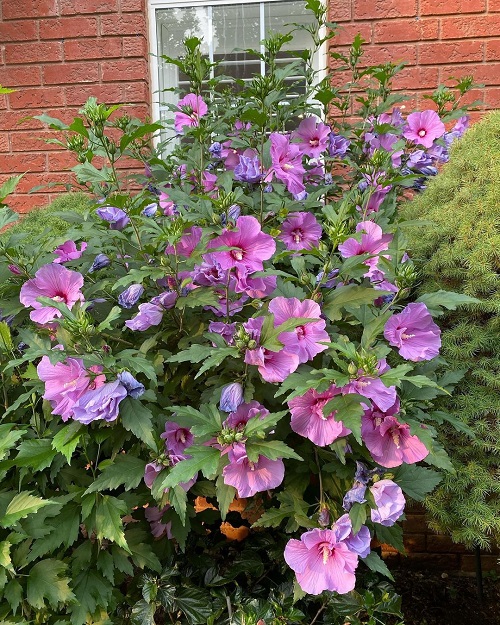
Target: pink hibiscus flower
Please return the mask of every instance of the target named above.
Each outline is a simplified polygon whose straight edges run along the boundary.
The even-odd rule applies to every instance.
[[[436,112],[431,110],[425,110],[427,111],[411,113],[407,118],[407,124],[404,130],[403,135],[407,140],[412,141],[416,144],[421,145],[427,148],[431,147],[435,139],[443,136],[445,132],[445,126]]]
[[[322,228],[312,213],[302,212],[295,212],[288,215],[282,226],[282,231],[278,238],[285,243],[288,250],[298,250],[311,249],[317,246],[322,234]]]
[[[365,221],[357,224],[356,228],[356,232],[363,232],[360,241],[354,238],[350,238],[338,246],[338,248],[344,258],[365,254],[377,254],[383,250],[387,250],[389,245],[393,238],[393,234],[383,234],[382,228],[373,221]]]
[[[350,430],[346,429],[341,421],[335,420],[336,410],[330,413],[326,416],[323,411],[324,406],[335,396],[340,394],[341,390],[332,385],[327,391],[319,393],[314,389],[310,389],[302,396],[295,397],[288,402],[292,416],[290,425],[293,431],[309,439],[318,446],[324,446],[329,445],[337,439],[349,434]]]
[[[271,460],[260,454],[257,462],[251,462],[248,458],[246,452],[245,445],[241,443],[236,443],[228,453],[230,464],[226,465],[223,470],[224,484],[233,486],[237,491],[238,497],[242,498],[251,497],[257,493],[275,488],[280,485],[284,478],[284,465],[282,459]]]
[[[299,139],[298,145],[301,152],[306,155],[312,158],[319,158],[328,147],[330,131],[330,127],[321,122],[317,123],[316,117],[307,117],[301,121],[296,131],[292,132],[292,139]]]
[[[390,345],[398,347],[399,353],[403,358],[416,362],[424,360],[430,360],[438,355],[441,346],[440,329],[434,322],[425,304],[421,303],[410,303],[398,314],[393,315],[386,323],[384,329],[384,336]]]
[[[290,144],[289,137],[276,133],[271,133],[270,138],[271,146],[270,151],[272,166],[265,179],[268,183],[272,180],[273,174],[280,180],[285,183],[286,187],[290,193],[295,194],[302,193],[305,189],[303,182],[303,177],[305,170],[302,164],[302,153],[298,144]]]
[[[182,427],[175,422],[165,422],[165,431],[160,436],[165,441],[165,445],[167,452],[177,456],[182,455],[185,449],[193,444],[194,437],[190,430],[190,429]]]
[[[358,555],[350,550],[345,543],[340,540],[336,531],[316,528],[303,533],[300,540],[291,539],[286,545],[284,555],[286,563],[295,571],[298,584],[307,593],[317,595],[326,590],[333,591],[343,594],[353,590],[356,582],[355,571],[358,564]]]
[[[362,438],[374,460],[383,467],[391,468],[399,466],[403,463],[412,464],[424,459],[429,453],[427,449],[417,436],[411,435],[409,425],[400,423],[394,415],[399,412],[399,400],[384,413],[375,405],[370,409],[365,410],[362,420],[361,434]]]
[[[177,103],[177,107],[181,110],[175,113],[174,126],[177,132],[182,132],[184,127],[198,127],[200,118],[207,114],[208,108],[206,104],[201,97],[193,93],[189,93]]]
[[[312,300],[307,299],[302,302],[296,298],[275,297],[269,305],[269,310],[274,316],[274,323],[276,327],[293,318],[301,318],[314,319],[315,321],[297,326],[294,330],[281,333],[278,338],[284,345],[286,351],[297,355],[300,363],[304,363],[314,358],[317,354],[329,348],[322,342],[330,343],[330,338],[325,329],[326,323],[321,317],[321,310],[318,304]]]
[[[42,397],[50,402],[52,407],[52,414],[61,416],[64,422],[73,416],[73,407],[81,396],[89,389],[97,389],[105,383],[105,375],[98,375],[92,380],[81,359],[67,358],[65,362],[58,362],[53,365],[47,356],[43,356],[37,367],[38,378],[45,383],[45,391]],[[102,367],[91,367],[92,373],[100,373]]]
[[[54,251],[57,257],[53,261],[53,263],[63,263],[71,260],[75,260],[81,257],[84,251],[87,247],[87,242],[82,242],[79,251],[74,241],[68,240],[63,244],[57,247]]]
[[[356,377],[352,379],[347,385],[342,388],[343,394],[356,393],[365,397],[371,400],[383,411],[390,409],[397,400],[396,386],[390,386],[388,388],[378,376],[384,373],[390,369],[385,360],[385,358],[378,361],[376,370],[376,374],[366,374],[363,370],[359,370]]]
[[[207,247],[211,249],[222,247],[228,247],[235,248],[231,250],[212,252],[222,269],[228,269],[234,267],[241,267],[250,272],[263,270],[263,261],[269,259],[274,254],[276,247],[273,237],[263,232],[257,218],[250,216],[242,216],[237,219],[235,229],[223,231],[221,235],[210,241]]]
[[[193,226],[190,228],[185,230],[179,241],[174,245],[168,245],[165,250],[165,254],[174,254],[186,258],[190,257],[192,253],[201,239],[202,233],[202,227]]]
[[[35,277],[23,284],[20,293],[20,301],[26,307],[34,308],[29,317],[36,323],[45,324],[57,317],[61,317],[62,313],[58,309],[39,303],[36,299],[43,296],[65,304],[70,310],[78,300],[84,302],[84,297],[80,290],[84,282],[84,278],[80,273],[71,271],[59,264],[52,263],[43,266],[36,272]]]

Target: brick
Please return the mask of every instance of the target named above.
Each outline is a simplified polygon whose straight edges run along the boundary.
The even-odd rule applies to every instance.
[[[122,12],[133,12],[135,11],[145,13],[145,0],[120,0],[120,7]]]
[[[424,515],[406,514],[406,518],[403,522],[403,530],[404,534],[409,533],[425,533],[427,530],[427,525]]]
[[[18,213],[25,214],[36,208],[45,206],[49,204],[51,195],[46,194],[38,194],[26,195],[17,193],[9,198],[9,207]]]
[[[62,42],[31,42],[29,43],[8,43],[5,47],[5,58],[7,64],[31,64],[37,62],[53,62],[62,60]]]
[[[123,102],[122,94],[123,92],[123,86],[120,82],[115,84],[101,84],[77,85],[65,88],[66,97],[67,101],[78,106],[84,104],[89,97],[96,97],[98,101],[107,103],[108,104],[114,104]]]
[[[52,172],[58,172],[70,169],[76,165],[77,163],[73,155],[69,151],[65,150],[55,152],[51,152],[48,156],[48,170]]]
[[[54,65],[46,65],[43,69],[43,78],[44,84],[73,84],[85,82],[94,83],[99,81],[99,70],[97,62],[88,62],[86,63],[66,63]]]
[[[148,64],[146,59],[136,59],[132,60],[124,59],[125,60],[109,61],[105,61],[101,63],[101,68],[102,74],[101,78],[103,82],[114,81],[125,81],[145,79],[148,75]]]
[[[417,0],[354,0],[354,19],[379,19],[403,17],[414,16],[417,14]]]
[[[483,571],[491,571],[495,570],[500,573],[500,568],[498,564],[498,556],[489,555],[485,555],[481,554],[481,565]],[[475,572],[476,568],[475,559],[475,555],[469,555],[465,554],[460,556],[460,570],[464,572]]]
[[[484,102],[487,109],[500,109],[500,87],[491,87],[484,90]]]
[[[466,551],[465,547],[461,544],[454,543],[448,535],[438,535],[432,533],[427,536],[427,551],[430,553],[463,553]]]
[[[0,116],[0,131],[5,131],[23,129],[36,129],[43,128],[43,124],[38,120],[34,119],[33,116],[41,114],[44,111],[31,109],[24,111],[5,111]]]
[[[115,37],[107,38],[95,37],[97,38],[79,39],[72,39],[64,42],[64,57],[66,61],[73,60],[99,59],[114,58],[120,58],[122,55],[122,43],[120,39]]]
[[[420,0],[420,13],[422,16],[427,15],[454,15],[464,13],[478,13],[486,10],[486,0]]]
[[[419,51],[418,58],[419,64],[426,65],[434,65],[444,63],[465,63],[483,60],[483,54],[484,42],[479,40],[465,40],[458,42],[441,42],[437,43],[423,42],[419,45]]]
[[[500,39],[494,39],[492,40],[487,40],[485,43],[485,61],[491,61],[500,60]]]
[[[333,46],[351,45],[352,42],[357,34],[360,34],[367,43],[372,42],[372,25],[369,23],[355,23],[353,24],[345,24],[341,25],[333,41]]]
[[[65,17],[57,19],[49,19],[41,20],[40,25],[40,37],[42,40],[51,39],[64,39],[76,37],[96,36],[98,31],[97,18],[91,17],[77,16],[79,17]]]
[[[404,539],[404,546],[408,553],[426,552],[426,534],[411,534],[403,537]]]
[[[71,184],[75,182],[75,175],[71,172],[48,172],[44,171],[39,173],[28,174],[23,177],[18,185],[17,190],[20,193],[28,193],[35,187],[52,183],[56,183]],[[47,193],[47,189],[42,188],[36,191],[32,193]]]
[[[459,66],[441,66],[441,76],[444,77],[455,76],[458,78],[468,75],[473,75],[475,82],[484,84],[494,86],[499,84],[500,68],[500,63],[495,63],[478,64],[473,66],[457,67]]]
[[[5,21],[0,24],[0,42],[4,43],[34,40],[38,40],[38,21],[34,20],[17,20],[15,21]]]
[[[122,98],[124,102],[131,103],[149,103],[150,97],[149,87],[147,83],[143,81],[138,82],[133,82],[127,83],[123,85]]]
[[[482,16],[452,17],[441,18],[441,39],[458,39],[478,37],[492,37],[497,36],[500,31],[500,15],[490,14]]]
[[[140,33],[146,34],[146,26],[145,15],[137,14],[131,14],[102,15],[100,23],[100,34],[105,36],[114,35],[130,35]]]
[[[137,35],[133,37],[123,37],[122,42],[123,57],[129,58],[132,57],[139,57],[143,58],[147,57],[148,53],[148,49],[147,40],[145,36],[141,35]]]
[[[10,148],[9,137],[8,133],[3,133],[1,134],[0,135],[0,153],[10,152]]]
[[[488,7],[488,12],[500,12],[500,0],[489,0]]]
[[[20,18],[30,18],[54,16],[58,14],[57,0],[31,0],[27,1],[13,0],[3,0],[2,9],[2,16],[4,20],[10,20]]]
[[[61,138],[61,136],[52,130],[39,130],[35,131],[29,130],[19,130],[11,133],[11,148],[12,152],[26,152],[27,150],[38,151],[54,151],[62,149],[56,144],[46,143],[46,139]]]
[[[374,43],[417,41],[434,39],[438,38],[439,28],[438,20],[433,18],[421,20],[417,19],[411,19],[388,21],[380,21],[374,25],[373,39]]]
[[[10,99],[11,107],[15,109],[26,109],[30,110],[31,108],[62,107],[65,105],[64,88],[56,87],[41,87],[39,88],[29,88],[10,94]]]
[[[393,80],[393,87],[395,91],[402,90],[431,89],[436,87],[439,83],[439,69],[436,67],[429,67],[412,66],[408,67],[405,67],[401,72],[397,74]]]
[[[41,84],[41,66],[32,65],[30,66],[24,66],[20,67],[16,66],[7,66],[0,69],[0,84],[6,87],[15,87],[39,85]]]
[[[404,566],[413,569],[430,569],[444,571],[453,571],[457,570],[459,562],[459,554],[440,554],[418,553],[408,553],[407,557],[404,561]]]
[[[119,4],[118,0],[85,0],[83,3],[82,0],[60,0],[61,10],[61,15],[85,14],[104,13],[113,13],[119,11]]]
[[[334,22],[338,22],[351,20],[352,16],[352,2],[349,0],[329,0],[328,5],[328,17],[329,21]]]
[[[22,154],[8,154],[0,155],[0,171],[11,173],[17,172],[36,171],[45,171],[46,159],[45,154],[36,154],[24,153]]]
[[[359,66],[362,67],[388,62],[404,62],[410,65],[415,65],[417,57],[417,48],[415,44],[388,44],[384,45],[373,45],[365,47],[365,53],[360,61]]]

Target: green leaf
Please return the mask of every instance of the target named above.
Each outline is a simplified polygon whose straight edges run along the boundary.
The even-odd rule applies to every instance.
[[[218,306],[219,300],[216,293],[208,288],[191,289],[186,297],[179,297],[176,302],[175,307],[176,309],[193,308],[203,306]]]
[[[236,490],[233,486],[227,485],[224,482],[223,476],[219,475],[216,481],[216,494],[218,505],[222,520],[224,521],[226,517],[230,505],[234,499],[236,495]]]
[[[57,451],[66,457],[68,464],[70,464],[72,455],[76,448],[80,440],[82,427],[82,424],[76,421],[74,421],[69,424],[62,427],[52,440],[52,447]]]
[[[414,368],[412,364],[405,363],[390,369],[385,373],[380,376],[380,380],[381,379],[385,386],[389,386],[400,385],[402,379],[405,379],[405,375]]]
[[[244,433],[244,437],[259,436],[262,432],[262,435],[268,430],[276,425],[284,416],[288,414],[287,410],[276,413],[272,413],[262,418],[256,416],[249,420],[245,426]]]
[[[107,466],[97,478],[85,492],[87,494],[108,489],[115,489],[123,485],[126,491],[136,488],[142,481],[146,464],[145,461],[130,454],[118,454],[112,464]]]
[[[223,348],[219,348],[210,356],[206,358],[200,370],[196,374],[194,379],[196,379],[209,369],[219,366],[226,358],[230,356],[234,357],[238,357],[238,350],[233,347],[227,347]]]
[[[154,618],[155,613],[157,608],[155,603],[150,603],[143,600],[141,600],[132,607],[131,619],[132,625],[156,625]]]
[[[200,345],[198,344],[193,344],[186,350],[181,351],[178,353],[173,355],[167,359],[167,362],[184,362],[197,363],[206,359],[221,348],[215,348],[211,346]]]
[[[110,603],[113,591],[113,585],[94,569],[89,567],[88,569],[74,571],[74,592],[77,600],[77,604],[71,607],[71,622],[75,624],[82,624],[93,621],[92,616],[98,608],[106,609]]]
[[[336,421],[341,421],[345,427],[351,430],[357,442],[361,444],[361,420],[364,410],[361,404],[365,399],[360,395],[356,394],[338,395],[328,401],[323,408],[323,413],[329,416],[331,412],[336,411],[334,417]]]
[[[390,527],[387,527],[377,523],[374,524],[376,536],[381,543],[390,545],[397,549],[400,553],[405,554],[405,549],[403,541],[403,531],[401,526],[397,524]]]
[[[7,506],[4,516],[0,518],[0,525],[4,527],[9,527],[14,525],[19,520],[35,512],[45,506],[53,504],[53,501],[44,499],[31,495],[30,492],[21,492],[23,493],[16,494]]]
[[[8,570],[12,573],[14,573],[14,569],[12,563],[10,552],[11,544],[9,541],[0,541],[0,566]]]
[[[0,231],[6,226],[11,223],[17,222],[19,219],[19,215],[13,211],[9,208],[4,206],[0,206]],[[1,202],[4,200],[0,200],[0,204]],[[0,190],[1,192],[1,187]]]
[[[363,333],[361,339],[361,347],[364,349],[369,349],[373,344],[377,338],[380,333],[382,332],[386,322],[392,314],[391,311],[386,311],[386,312],[375,317],[365,325],[364,324]]]
[[[268,441],[257,441],[255,439],[246,443],[246,450],[248,458],[251,462],[257,462],[259,455],[261,455],[272,460],[275,460],[279,458],[291,458],[302,461],[302,457],[300,456],[283,442],[278,440]]]
[[[97,331],[100,332],[110,329],[112,329],[112,322],[119,318],[121,314],[122,310],[119,306],[113,306],[107,316],[97,327]]]
[[[156,384],[157,380],[156,372],[152,363],[135,349],[126,349],[116,354],[116,360],[121,363],[119,364],[134,373],[143,373],[146,377],[149,380]]]
[[[460,293],[451,292],[443,290],[432,293],[427,293],[419,297],[416,301],[424,303],[432,316],[440,316],[444,314],[444,309],[451,310],[456,310],[459,306],[482,303],[479,299]]]
[[[220,451],[211,447],[203,446],[192,446],[184,452],[192,457],[179,462],[171,469],[167,475],[164,475],[165,472],[160,473],[155,480],[154,487],[160,491],[175,486],[180,483],[188,482],[198,471],[202,471],[203,475],[209,479],[216,473],[218,467],[220,456]]]
[[[153,429],[152,422],[153,415],[149,409],[143,404],[139,400],[135,400],[129,397],[125,397],[120,404],[119,409],[122,425],[126,430],[131,432],[138,438],[144,442],[147,446],[156,451],[157,447],[155,440],[152,434]]]
[[[200,412],[190,406],[172,406],[166,409],[174,414],[174,420],[183,427],[190,428],[192,432],[195,436],[201,436],[219,433],[222,427],[220,413],[216,405],[212,404],[202,405]]]
[[[13,343],[9,326],[5,321],[0,321],[0,351],[3,351],[8,354],[13,351]]]
[[[30,605],[36,609],[41,609],[45,608],[45,599],[54,610],[58,608],[59,604],[66,604],[74,601],[75,597],[69,586],[70,579],[64,576],[67,567],[62,561],[53,559],[47,559],[36,563],[32,568],[29,574],[27,582],[27,600]]]
[[[38,119],[43,123],[49,125],[52,129],[61,130],[65,130],[69,128],[69,126],[60,120],[56,118],[50,116],[46,114],[42,114],[40,115],[34,116],[34,119]]]
[[[376,290],[371,287],[367,287],[356,285],[347,285],[336,289],[326,297],[322,312],[332,321],[336,321],[342,318],[341,310],[346,307],[357,308],[365,304],[370,304],[376,299],[388,293],[387,291]]]
[[[2,424],[0,427],[0,460],[2,460],[10,449],[12,449],[17,441],[23,436],[24,432],[23,430],[11,430],[16,424]]]
[[[177,513],[180,519],[182,524],[185,525],[186,517],[187,498],[187,494],[185,490],[180,485],[176,485],[169,489],[168,495],[170,503]]]
[[[16,579],[11,579],[5,587],[4,592],[4,597],[8,602],[14,614],[17,612],[17,608],[21,603],[23,596],[23,588]]]
[[[125,503],[117,498],[106,495],[97,498],[95,515],[97,540],[101,540],[105,538],[114,542],[130,554],[130,550],[126,542],[123,530],[122,517],[126,515],[129,511]]]
[[[1,463],[7,465],[21,467],[27,466],[31,468],[35,471],[40,471],[50,466],[57,452],[52,448],[51,439],[32,439],[23,441],[18,448],[18,453],[15,459]]]
[[[393,581],[395,581],[390,571],[385,563],[376,552],[372,551],[361,561],[367,565],[369,569],[373,571],[381,574]]]
[[[394,479],[406,494],[417,501],[422,501],[427,493],[432,492],[437,485],[442,481],[442,475],[435,471],[413,464],[403,464],[395,470],[395,475]]]
[[[352,523],[352,533],[357,534],[362,526],[365,522],[367,517],[367,507],[366,505],[355,502],[352,506],[349,512],[349,516]]]
[[[76,174],[78,181],[84,183],[89,182],[93,183],[112,182],[112,174],[111,169],[103,166],[101,170],[97,169],[95,166],[88,162],[77,165],[70,169]]]
[[[208,618],[212,615],[213,609],[211,599],[209,593],[196,588],[181,586],[176,593],[175,601],[177,608],[183,612],[187,620],[190,625],[206,625]]]
[[[278,339],[279,335],[284,332],[289,332],[300,326],[308,324],[319,320],[320,319],[308,318],[291,318],[274,328],[274,315],[268,314],[265,318],[260,337],[260,345],[268,350],[276,352],[279,351],[283,348],[283,344]]]

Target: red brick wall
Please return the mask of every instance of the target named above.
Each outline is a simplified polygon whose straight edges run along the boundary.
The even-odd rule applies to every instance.
[[[27,117],[44,113],[71,121],[88,97],[93,96],[109,104],[128,103],[127,112],[143,118],[150,113],[149,75],[145,0],[0,0],[0,85],[17,89],[16,93],[0,96],[0,184],[10,174],[27,172],[18,187],[19,193],[10,200],[11,207],[23,213],[36,206],[47,204],[56,189],[44,190],[28,195],[28,191],[36,185],[69,180],[68,169],[75,164],[70,154],[53,145],[44,143],[43,139],[54,134],[45,130],[43,124]]]
[[[465,101],[483,100],[485,109],[500,108],[500,0],[330,0],[330,20],[341,26],[334,45],[348,46],[358,31],[366,41],[365,64],[407,61],[407,66],[394,81],[394,88],[415,92],[417,97],[406,106],[415,106],[420,109],[429,107],[429,102],[423,99],[422,94],[431,92],[439,83],[446,83],[450,76],[461,77],[472,73],[476,82],[484,84],[484,88],[477,89],[468,94]]]

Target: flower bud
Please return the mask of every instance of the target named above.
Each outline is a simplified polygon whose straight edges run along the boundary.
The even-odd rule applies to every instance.
[[[118,300],[118,304],[122,307],[128,309],[132,308],[137,302],[140,298],[144,290],[141,284],[133,284],[124,291],[119,295]]]
[[[239,383],[232,383],[223,387],[220,401],[219,406],[222,411],[227,412],[232,412],[236,410],[239,405],[243,403],[243,386]]]
[[[9,271],[15,275],[21,275],[22,273],[20,269],[16,265],[10,264],[8,266]]]
[[[109,257],[104,254],[98,254],[95,258],[88,272],[89,273],[99,270],[107,266],[111,263]]]
[[[139,382],[127,371],[123,371],[118,375],[118,379],[127,392],[127,395],[134,399],[138,399],[145,392],[145,388],[143,384]]]
[[[321,510],[318,519],[319,526],[326,527],[329,525],[330,521],[330,515],[328,507],[324,506]]]
[[[153,217],[156,213],[158,209],[158,207],[156,203],[153,203],[149,204],[142,210],[141,215],[147,217]]]

